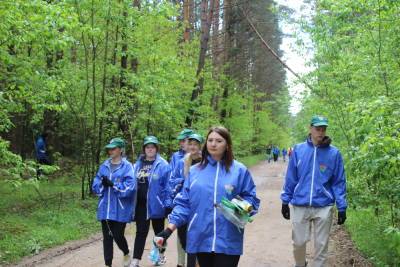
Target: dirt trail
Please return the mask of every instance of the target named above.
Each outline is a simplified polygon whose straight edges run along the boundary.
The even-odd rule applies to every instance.
[[[291,231],[291,226],[290,221],[284,220],[281,216],[280,212],[281,204],[279,198],[286,169],[286,164],[282,162],[268,164],[264,161],[253,167],[250,170],[257,186],[257,192],[258,196],[261,200],[261,205],[259,213],[256,217],[254,222],[246,226],[245,237],[244,254],[241,258],[239,266],[266,267],[279,267],[294,266],[292,258]],[[18,266],[65,267],[93,267],[104,266],[103,259],[101,236],[97,234],[88,240],[72,242],[64,246],[46,251],[36,256],[24,259]],[[169,245],[166,253],[167,261],[166,267],[172,267],[176,266],[176,234],[174,233],[169,240]],[[147,258],[151,247],[152,229],[150,232],[141,264],[141,266],[152,266]],[[329,265],[331,266],[348,266],[342,262],[337,265],[335,258],[336,252],[331,250],[336,247],[333,239],[331,242]],[[114,266],[122,266],[122,255],[116,245],[114,245]],[[128,243],[132,246],[134,229],[131,224],[127,228]]]

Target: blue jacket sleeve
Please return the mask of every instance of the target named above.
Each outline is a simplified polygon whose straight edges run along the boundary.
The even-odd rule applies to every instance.
[[[188,223],[190,212],[190,205],[189,201],[190,193],[190,179],[185,179],[185,180],[182,191],[176,196],[173,202],[174,206],[174,207],[171,213],[168,217],[168,219],[169,223],[173,224],[178,227],[179,227]]]
[[[248,202],[253,206],[253,210],[251,215],[255,215],[258,211],[260,203],[260,200],[257,198],[256,193],[256,187],[254,183],[253,179],[249,171],[248,172],[247,168],[244,174],[242,188],[241,192],[239,193],[240,197],[241,197]]]
[[[116,184],[115,184],[113,188],[118,198],[125,198],[132,197],[136,191],[137,189],[137,185],[132,164],[130,163],[129,162],[125,168],[125,174],[123,178]]]
[[[294,189],[296,186],[298,182],[297,169],[297,157],[295,152],[294,149],[291,157],[290,157],[288,166],[286,174],[285,181],[282,192],[281,193],[281,199],[284,204],[289,204],[292,199],[294,191]]]
[[[342,157],[340,152],[338,151],[336,158],[336,164],[334,172],[334,174],[332,182],[332,187],[336,202],[336,204],[338,211],[345,211],[347,207],[346,194],[346,180],[344,166]]]
[[[97,172],[92,185],[92,189],[95,194],[99,196],[102,196],[104,191],[104,186],[102,185],[101,170],[100,168]]]
[[[171,206],[168,204],[169,198],[169,187],[168,182],[170,178],[170,167],[167,163],[163,165],[161,169],[161,176],[159,181],[162,189],[161,190],[161,199],[166,207],[167,207]]]
[[[180,177],[180,168],[181,166],[180,161],[174,170],[171,169],[170,172],[170,177],[168,181],[168,193],[166,202],[166,206],[169,208],[173,208],[173,201],[177,193],[175,189],[180,180],[183,185],[183,178]]]

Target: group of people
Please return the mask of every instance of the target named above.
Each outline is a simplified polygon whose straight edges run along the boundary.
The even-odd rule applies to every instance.
[[[160,143],[156,136],[148,136],[144,138],[141,155],[133,165],[124,157],[125,141],[120,138],[114,138],[105,147],[109,157],[100,167],[93,182],[93,190],[99,197],[97,218],[101,223],[103,234],[104,260],[106,266],[111,266],[113,259],[113,241],[124,254],[123,266],[139,267],[151,222],[156,237],[164,244],[176,229],[178,236],[178,249],[177,266],[224,267],[236,267],[243,252],[243,231],[223,216],[216,208],[223,198],[232,199],[239,196],[250,204],[253,210],[252,215],[256,214],[259,208],[260,202],[256,195],[256,187],[249,171],[244,165],[234,159],[231,135],[227,129],[219,126],[211,128],[204,139],[200,134],[185,128],[178,136],[180,149],[173,154],[169,163],[160,156]],[[325,136],[327,125],[327,118],[316,116],[311,119],[309,136],[305,142],[294,146],[289,162],[283,190],[281,195],[282,205],[281,213],[285,219],[293,219],[293,240],[294,256],[297,267],[307,266],[305,246],[310,237],[310,227],[314,226],[315,249],[314,266],[325,266],[329,233],[332,221],[334,203],[338,208],[338,223],[343,224],[346,218],[346,184],[343,163],[339,150],[331,145],[329,137]],[[126,223],[136,222],[136,232],[132,256],[124,234]],[[165,256],[161,253],[159,264],[165,264]],[[165,227],[165,218],[169,221]]]
[[[290,146],[288,149],[284,148],[283,147],[282,151],[276,146],[269,144],[266,149],[267,160],[269,164],[273,158],[274,163],[275,161],[276,163],[279,159],[280,154],[282,154],[283,161],[286,162],[286,157],[291,155],[292,151],[292,149]]]
[[[217,212],[216,204],[221,202],[222,198],[231,199],[236,196],[240,196],[252,206],[253,214],[257,212],[260,202],[256,195],[256,188],[250,173],[244,165],[234,159],[231,135],[225,127],[212,127],[206,137],[206,143],[203,147],[204,139],[200,134],[185,128],[179,135],[180,150],[173,154],[169,163],[160,156],[160,143],[156,136],[148,136],[143,139],[142,154],[134,164],[129,163],[124,156],[125,142],[120,138],[114,138],[105,147],[109,157],[100,167],[95,177],[92,188],[99,197],[97,219],[101,222],[103,233],[104,261],[106,266],[111,266],[113,259],[113,240],[124,254],[123,266],[139,267],[151,222],[155,234],[165,242],[176,228],[178,233],[178,266],[237,266],[243,250],[243,232]],[[126,223],[136,222],[136,232],[132,258],[124,234]],[[165,263],[165,256],[161,254],[159,264]],[[168,218],[168,224],[165,228],[165,218]]]

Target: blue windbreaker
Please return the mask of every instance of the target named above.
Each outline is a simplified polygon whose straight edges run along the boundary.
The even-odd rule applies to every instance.
[[[125,159],[121,160],[121,165],[111,173],[110,162],[111,164],[111,159],[107,159],[100,167],[94,179],[92,187],[93,191],[99,196],[97,215],[97,220],[111,220],[121,222],[131,222],[134,216],[135,198],[137,187],[136,180],[134,177],[133,168],[132,164]],[[102,176],[108,177],[115,185],[112,187],[104,187],[102,184]]]
[[[223,196],[230,199],[238,195],[250,203],[254,209],[254,214],[257,212],[260,202],[256,195],[256,188],[250,173],[244,165],[236,161],[234,161],[228,173],[223,162],[217,162],[208,156],[209,163],[204,168],[200,168],[198,163],[190,168],[189,176],[185,181],[182,191],[178,194],[174,200],[174,208],[172,212],[168,217],[169,222],[179,227],[188,223],[187,234],[187,243],[186,250],[188,253],[209,252],[222,253],[230,255],[241,255],[243,252],[243,231],[229,221],[216,209],[215,204],[220,203]]]
[[[184,177],[184,171],[185,157],[184,157],[175,165],[175,169],[170,171],[172,172],[171,173],[168,184],[169,191],[168,198],[167,202],[168,208],[173,208],[173,200],[176,196],[181,190],[183,186],[185,178]]]
[[[169,165],[170,163],[170,169],[173,171],[180,160],[184,158],[185,154],[185,151],[184,151],[181,149],[172,154],[171,159]]]
[[[284,186],[281,195],[281,199],[283,203],[299,206],[324,207],[336,204],[339,211],[345,211],[347,207],[346,196],[346,181],[343,160],[340,151],[335,147],[330,145],[330,139],[326,137],[324,145],[314,146],[310,138],[307,141],[296,145],[294,148],[290,158]]]
[[[166,202],[167,202],[169,193],[168,186],[168,181],[170,174],[170,168],[168,162],[164,159],[157,153],[156,159],[154,162],[150,171],[148,192],[147,193],[147,219],[157,219],[165,217],[165,209],[167,206]],[[141,156],[139,160],[135,163],[134,170],[134,177],[138,178],[138,174],[142,166],[144,156]]]
[[[35,146],[36,158],[39,159],[45,159],[47,158],[46,149],[46,143],[43,137],[41,136],[39,136],[36,141]]]

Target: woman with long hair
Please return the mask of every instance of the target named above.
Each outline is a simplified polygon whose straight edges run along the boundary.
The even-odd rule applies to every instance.
[[[175,198],[173,212],[168,216],[169,224],[165,230],[157,235],[164,243],[176,228],[187,224],[187,237],[186,252],[195,254],[201,267],[236,267],[243,252],[243,231],[217,211],[217,206],[224,197],[230,200],[236,197],[243,199],[252,206],[253,214],[257,212],[260,202],[256,195],[256,188],[250,173],[244,165],[234,159],[231,136],[228,130],[223,127],[213,127],[208,132],[205,145],[202,150],[202,159],[200,164],[192,166],[186,179],[182,190]]]

